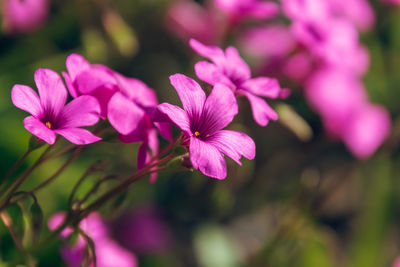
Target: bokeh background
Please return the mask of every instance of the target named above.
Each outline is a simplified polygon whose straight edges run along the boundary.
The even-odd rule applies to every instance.
[[[292,93],[288,99],[268,102],[279,112],[280,119],[264,128],[254,124],[247,101],[241,103],[241,112],[230,127],[247,133],[254,138],[258,150],[254,161],[245,160],[241,167],[228,158],[228,177],[221,181],[206,177],[197,172],[166,172],[161,174],[155,184],[149,184],[147,178],[133,184],[125,195],[103,207],[101,211],[116,240],[131,250],[138,258],[139,266],[202,266],[206,267],[251,266],[353,266],[362,267],[391,266],[400,252],[400,8],[381,1],[371,1],[377,19],[371,30],[360,35],[361,41],[370,51],[370,69],[363,78],[371,101],[385,106],[390,113],[392,124],[390,135],[373,156],[362,160],[355,158],[340,141],[331,139],[324,130],[320,118],[307,103],[303,96],[301,86],[280,76],[281,86],[290,88]],[[17,33],[4,31],[0,34],[0,175],[2,177],[26,150],[30,135],[23,127],[22,121],[26,114],[12,105],[10,94],[13,84],[25,84],[34,88],[33,75],[37,68],[50,68],[60,73],[65,70],[65,58],[73,52],[81,54],[93,63],[102,63],[127,76],[141,79],[156,91],[160,102],[179,104],[179,100],[168,79],[169,75],[179,72],[194,78],[193,64],[200,59],[175,31],[167,16],[174,0],[79,0],[71,1],[51,0],[48,17],[42,26],[34,31]],[[49,232],[46,221],[54,212],[66,210],[68,197],[75,183],[90,164],[99,159],[107,161],[104,166],[107,173],[129,174],[135,169],[138,144],[123,144],[116,141],[105,141],[89,146],[81,155],[56,181],[36,194],[44,214],[43,234]],[[21,257],[5,227],[0,222],[0,267]],[[60,167],[68,154],[50,161],[33,173],[23,187],[28,189],[46,179]],[[253,75],[274,75],[263,69],[257,69],[257,60],[242,51],[236,35],[241,29],[252,26],[251,22],[237,27],[219,46],[236,45],[252,68]],[[64,266],[58,245],[42,249],[37,256],[38,266]],[[17,207],[11,207],[10,213],[17,227],[24,228],[24,218]],[[34,162],[41,150],[29,156],[19,172]],[[96,182],[94,178],[86,181],[83,191]],[[198,4],[210,4],[197,0]]]

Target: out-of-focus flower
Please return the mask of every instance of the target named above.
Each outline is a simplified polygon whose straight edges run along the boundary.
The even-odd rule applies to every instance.
[[[275,98],[279,98],[281,89],[277,80],[272,78],[264,77],[251,78],[250,68],[240,56],[235,47],[228,47],[224,52],[221,48],[214,46],[206,46],[191,38],[190,43],[191,47],[199,54],[209,59],[213,62],[201,61],[195,64],[195,71],[198,78],[212,85],[219,83],[226,85],[233,91],[236,96],[243,96],[247,97],[250,103],[255,121],[262,126],[266,126],[270,120],[277,120],[278,114],[260,97]]]
[[[37,137],[50,144],[54,144],[56,140],[56,134],[60,134],[72,143],[81,145],[96,142],[102,139],[85,129],[77,128],[83,126],[91,126],[98,122],[99,118],[100,108],[98,101],[93,96],[82,96],[77,98],[65,105],[67,97],[67,91],[60,76],[55,72],[49,69],[38,69],[35,73],[35,82],[38,89],[40,98],[32,88],[24,85],[15,85],[12,89],[12,101],[15,106],[32,114],[33,115],[24,119],[24,125],[27,130]]]
[[[113,232],[115,237],[124,247],[128,248],[136,253],[146,254],[164,252],[171,246],[172,240],[172,236],[158,209],[153,206],[146,205],[137,208],[123,215],[114,223],[112,225]]]
[[[108,229],[102,220],[99,214],[95,213],[91,213],[88,217],[82,220],[79,225],[80,229],[92,239],[95,245],[96,262],[98,267],[112,267],[116,266],[121,267],[134,267],[138,265],[136,257],[109,237]],[[61,249],[61,253],[64,259],[70,267],[81,266],[86,254],[87,246],[87,241],[81,234],[76,243],[72,245],[70,244],[65,244]],[[66,214],[62,213],[57,213],[52,216],[48,222],[50,230],[54,230],[62,224]],[[66,228],[69,232],[63,232],[61,237],[65,240],[73,230],[70,228]],[[90,266],[94,266],[93,261],[92,260]]]
[[[213,10],[202,6],[191,0],[180,0],[172,4],[172,5],[168,10],[166,20],[166,24],[170,31],[176,34],[186,42],[191,38],[195,38],[205,43],[215,43],[221,30],[220,23],[217,23],[218,19]]]
[[[83,56],[76,54],[72,54],[67,57],[66,66],[69,73],[63,73],[64,78],[71,96],[75,98],[81,95],[91,95],[95,97],[100,104],[101,110],[101,116],[103,119],[107,117],[107,111],[108,103],[113,94],[117,91],[117,82],[112,71],[108,67],[98,64],[90,64]]]
[[[200,170],[204,175],[219,179],[224,179],[227,174],[226,164],[223,155],[227,155],[236,162],[241,165],[240,158],[243,156],[248,159],[253,159],[255,155],[255,146],[254,142],[250,137],[243,133],[229,130],[220,130],[227,126],[238,112],[238,108],[235,97],[231,90],[226,86],[220,83],[216,83],[211,93],[206,100],[205,93],[197,82],[181,74],[170,75],[171,83],[175,88],[181,100],[184,110],[176,106],[166,103],[158,105],[158,111],[183,131],[185,135],[184,143],[189,147],[189,152],[190,160],[194,168]]]
[[[4,0],[2,10],[3,8],[3,27],[5,32],[10,33],[18,33],[29,32],[34,31],[38,29],[43,25],[47,18],[49,10],[49,5],[48,0]]]
[[[387,3],[392,4],[400,5],[400,0],[382,0]]]
[[[274,24],[266,26],[252,28],[242,33],[239,41],[245,52],[251,56],[264,58],[271,57],[277,57],[286,56],[289,52],[293,50],[296,44],[295,40],[288,27],[280,24]]]
[[[279,8],[278,4],[269,1],[249,0],[214,0],[217,7],[229,16],[231,21],[234,23],[238,22],[243,19],[249,18],[258,19],[266,19],[274,17],[279,14]]]
[[[321,69],[313,74],[306,84],[305,93],[306,97],[315,110],[321,115],[326,130],[333,136],[342,140],[353,154],[360,158],[366,158],[372,155],[387,137],[390,130],[390,114],[382,107],[369,103],[365,90],[362,84],[358,79],[347,73],[334,69]]]

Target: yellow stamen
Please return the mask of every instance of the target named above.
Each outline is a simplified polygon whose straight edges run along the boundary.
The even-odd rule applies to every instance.
[[[45,124],[50,130],[52,126],[50,122],[46,122]]]
[[[194,135],[197,137],[201,134],[197,131],[195,131]]]

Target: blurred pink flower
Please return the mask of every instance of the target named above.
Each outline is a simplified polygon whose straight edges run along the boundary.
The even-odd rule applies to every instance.
[[[271,25],[259,27],[254,27],[242,33],[239,41],[244,51],[248,54],[254,57],[261,57],[261,58],[285,56],[289,53],[294,49],[296,44],[295,40],[288,27],[280,24],[271,24]]]
[[[215,4],[218,8],[229,16],[231,21],[234,23],[238,22],[243,19],[249,18],[258,19],[266,19],[274,17],[279,14],[279,4],[270,1],[250,0],[214,0]]]
[[[93,240],[95,247],[96,262],[98,267],[134,267],[138,266],[137,260],[135,256],[127,250],[122,247],[109,237],[108,229],[98,213],[91,213],[89,216],[81,221],[79,227]],[[81,266],[85,256],[87,248],[87,240],[81,235],[80,235],[75,245],[65,244],[61,249],[61,253],[64,259],[70,267],[76,267]],[[65,213],[61,212],[53,215],[49,220],[49,229],[54,230],[61,225],[65,217]],[[64,233],[63,231],[62,236],[63,239],[67,238],[69,234]],[[71,228],[67,228],[71,234],[73,230]],[[93,261],[90,266],[94,266]]]
[[[29,32],[34,31],[40,28],[45,22],[47,18],[49,10],[49,5],[48,0],[3,0],[3,27],[5,32],[10,33],[18,33]]]
[[[146,205],[144,206],[138,207],[120,217],[116,222],[111,225],[116,238],[124,247],[128,248],[136,253],[143,253],[143,254],[164,252],[171,248],[172,236],[158,209],[153,206]]]
[[[222,130],[231,122],[238,111],[238,107],[234,95],[230,89],[221,83],[216,83],[211,93],[207,99],[204,92],[198,83],[191,79],[181,74],[170,75],[171,83],[175,88],[181,100],[184,110],[179,107],[166,103],[158,105],[158,111],[182,130],[185,134],[185,138],[184,142],[189,148],[189,154],[190,160],[194,168],[200,170],[204,175],[219,179],[224,179],[227,174],[226,164],[223,155],[227,155],[236,162],[241,165],[240,159],[243,156],[249,159],[253,159],[255,155],[255,146],[254,142],[250,137],[243,133],[229,130]]]
[[[236,96],[243,96],[247,97],[250,103],[255,121],[262,126],[266,126],[270,120],[277,120],[278,114],[260,97],[275,98],[279,98],[281,89],[277,80],[272,78],[264,77],[251,78],[250,68],[240,56],[236,48],[228,47],[224,52],[221,48],[214,46],[206,46],[191,38],[190,43],[191,47],[199,54],[209,59],[213,62],[201,61],[195,64],[195,70],[197,77],[201,80],[213,85],[221,83],[229,87],[233,91]]]
[[[171,7],[167,10],[166,24],[169,30],[177,35],[185,41],[185,43],[191,38],[195,38],[209,44],[214,43],[217,41],[221,28],[220,24],[216,15],[210,8],[204,7],[197,3],[191,0],[180,0],[173,3]]]
[[[77,128],[83,126],[90,126],[96,124],[99,119],[100,106],[97,100],[91,96],[82,96],[77,98],[65,105],[67,97],[67,91],[60,76],[55,72],[49,69],[38,69],[35,73],[35,82],[39,91],[40,99],[32,88],[24,85],[15,85],[12,89],[12,101],[15,106],[32,114],[33,115],[24,119],[24,125],[27,130],[37,137],[52,145],[56,140],[56,134],[60,134],[72,143],[81,145],[96,142],[102,139],[85,129]]]
[[[372,155],[387,137],[390,130],[390,114],[382,107],[369,103],[365,89],[361,81],[345,72],[342,72],[336,69],[323,69],[314,73],[306,83],[305,92],[305,96],[312,106],[321,116],[326,130],[334,137],[341,139],[352,153],[359,158],[366,158]]]

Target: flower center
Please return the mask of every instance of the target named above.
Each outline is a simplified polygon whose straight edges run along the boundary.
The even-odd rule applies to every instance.
[[[199,135],[201,134],[197,131],[195,131],[194,135],[197,137],[201,136]]]
[[[51,129],[52,126],[50,122],[48,121],[44,124],[50,129]]]
[[[195,131],[194,134],[194,136],[200,139],[209,137],[211,135],[209,134],[204,135],[206,136],[201,136],[200,132],[199,131]]]

